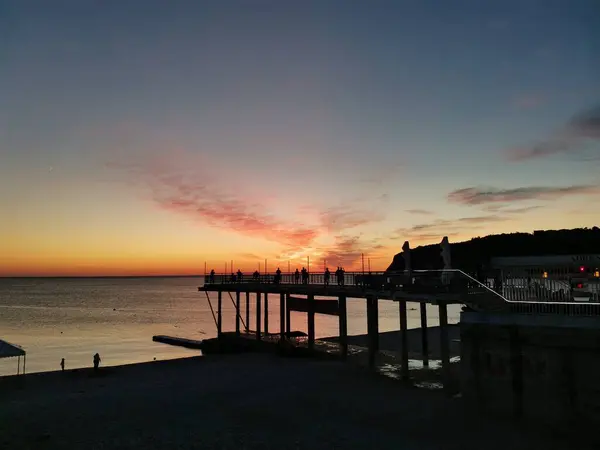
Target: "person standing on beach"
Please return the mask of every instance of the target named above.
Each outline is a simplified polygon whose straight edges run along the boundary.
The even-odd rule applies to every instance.
[[[99,365],[101,361],[100,355],[97,353],[96,353],[93,358],[94,368],[95,371],[97,371],[99,367]]]
[[[62,372],[64,372],[65,368],[65,360],[66,359],[62,358],[60,364]]]

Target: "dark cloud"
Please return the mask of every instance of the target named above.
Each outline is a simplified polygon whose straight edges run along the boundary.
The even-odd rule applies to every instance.
[[[448,200],[451,202],[466,205],[482,205],[492,203],[510,203],[519,201],[540,200],[554,200],[563,197],[568,196],[588,194],[595,194],[600,192],[599,186],[595,185],[573,185],[575,186],[557,187],[525,187],[509,189],[483,188],[473,187],[456,190],[448,194]]]
[[[410,209],[405,211],[408,212],[406,213],[417,215],[431,215],[435,214],[431,211],[423,209]]]
[[[569,154],[585,150],[587,144],[591,141],[595,141],[600,140],[600,105],[599,105],[573,117],[573,118],[553,135],[547,139],[529,146],[510,149],[507,152],[508,159],[512,161],[522,161],[545,157],[560,154]]]

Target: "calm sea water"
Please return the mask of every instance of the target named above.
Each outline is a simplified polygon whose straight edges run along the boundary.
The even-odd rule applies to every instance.
[[[65,358],[67,368],[90,367],[94,353],[100,353],[103,365],[112,365],[195,356],[200,352],[152,342],[152,335],[162,334],[197,339],[216,336],[216,327],[205,293],[196,290],[203,281],[199,278],[177,278],[80,278],[62,279],[52,278],[0,279],[0,338],[23,347],[27,352],[27,373],[58,370],[61,358]],[[366,334],[366,306],[364,300],[348,299],[348,334]],[[380,331],[398,330],[398,303],[380,301]],[[316,336],[321,337],[338,335],[338,317],[316,315]],[[233,330],[235,326],[234,306],[228,295],[223,298],[223,330]],[[273,294],[269,299],[269,331],[279,330],[279,297]],[[15,374],[17,367],[17,358],[0,359],[0,375]],[[306,313],[292,313],[292,329],[307,332]],[[408,311],[410,327],[419,327],[419,312],[413,308]],[[438,325],[437,310],[432,307],[428,312],[430,325]],[[449,321],[458,322],[459,307],[449,309]],[[255,327],[255,297],[251,296],[251,329]],[[216,293],[210,296],[216,306]]]

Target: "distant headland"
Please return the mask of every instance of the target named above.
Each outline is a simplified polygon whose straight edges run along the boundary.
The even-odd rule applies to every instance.
[[[487,265],[492,257],[513,256],[536,256],[582,254],[600,254],[600,228],[596,227],[590,228],[584,228],[553,230],[542,230],[531,233],[512,233],[473,238],[468,241],[451,243],[452,261],[453,266],[465,270],[474,270],[480,265]],[[417,247],[411,250],[412,268],[425,269],[442,269],[439,243]],[[387,270],[404,270],[404,260],[398,252]]]

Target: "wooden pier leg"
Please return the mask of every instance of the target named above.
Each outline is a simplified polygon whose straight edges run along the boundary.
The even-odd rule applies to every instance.
[[[269,331],[269,327],[268,308],[268,294],[269,293],[265,292],[264,297],[264,332],[265,336],[268,335]]]
[[[286,302],[286,298],[284,293],[280,293],[280,332],[282,341],[285,337],[285,333],[286,327],[285,328],[286,311],[285,306]]]
[[[449,354],[449,341],[448,330],[447,307],[446,303],[440,301],[439,306],[439,316],[440,336],[442,371],[443,385],[445,390],[451,391],[451,380]]]
[[[368,351],[368,355],[369,367],[374,368],[375,364],[376,357],[378,344],[377,342],[378,338],[378,332],[376,324],[377,320],[375,316],[376,312],[376,296],[368,295],[366,300],[367,302],[367,316],[368,338],[369,346]]]
[[[314,350],[315,336],[315,303],[314,294],[309,294],[307,299],[308,303],[308,346],[309,350]]]
[[[217,317],[217,335],[218,339],[220,339],[222,334],[222,291],[218,290],[218,296]]]
[[[249,332],[250,326],[250,292],[246,292],[246,310],[245,308],[246,316],[246,332]]]
[[[256,338],[257,340],[261,340],[261,300],[262,293],[257,291],[256,296]]]
[[[379,316],[378,312],[379,310],[378,306],[379,300],[378,302],[378,297],[374,296],[373,299],[373,329],[374,327],[373,333],[375,348],[375,352],[379,352],[380,348],[379,341]]]
[[[240,337],[240,329],[241,309],[241,305],[240,298],[241,294],[239,290],[237,291],[236,292],[236,305],[235,303],[236,310],[236,314],[235,329],[236,337]]]
[[[425,367],[429,367],[429,359],[428,336],[427,313],[427,304],[423,302],[420,305],[421,327],[422,348],[423,366]]]
[[[286,307],[285,305],[286,313],[286,329],[287,337],[290,338],[291,330],[291,313],[288,305],[287,298],[289,298],[289,294],[286,294]]]
[[[408,335],[407,312],[407,302],[404,300],[400,300],[399,303],[400,325],[401,333],[401,377],[403,381],[409,381],[409,366],[408,343]]]
[[[340,349],[341,357],[344,361],[347,357],[348,351],[347,328],[347,301],[346,296],[341,295],[343,296],[339,296],[339,306],[338,310],[339,318]]]

